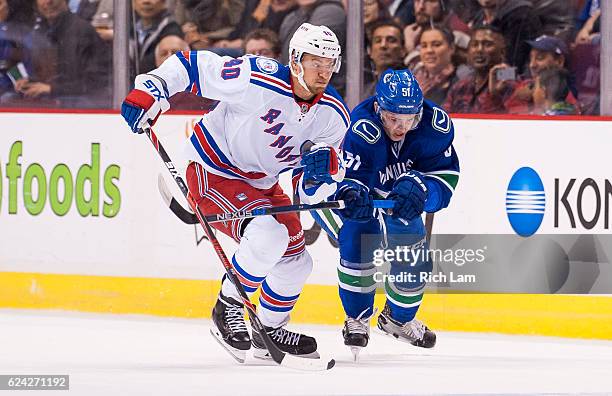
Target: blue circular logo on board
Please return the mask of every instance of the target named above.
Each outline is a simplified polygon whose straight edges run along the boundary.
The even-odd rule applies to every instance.
[[[525,237],[531,236],[537,231],[541,224],[545,213],[545,193],[543,184],[541,179],[535,170],[529,167],[522,167],[516,171],[510,180],[507,191],[506,200],[506,210],[509,221],[514,231],[519,235]]]

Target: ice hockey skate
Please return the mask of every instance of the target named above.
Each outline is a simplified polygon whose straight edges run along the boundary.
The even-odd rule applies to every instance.
[[[363,315],[371,309],[364,310],[357,318],[346,317],[342,333],[345,345],[349,346],[355,362],[358,361],[360,350],[368,345],[370,329],[369,322],[370,318],[376,313],[376,309],[371,315],[367,316]]]
[[[317,345],[316,340],[312,337],[285,329],[284,326],[274,328],[265,326],[265,330],[277,347],[284,352],[300,357],[318,359],[320,356],[317,350]],[[254,357],[261,359],[271,359],[271,358],[260,335],[255,331],[253,331],[252,343],[254,348]]]
[[[379,316],[378,319],[377,327],[386,334],[404,342],[407,342],[413,345],[424,348],[431,348],[435,346],[436,342],[436,335],[421,322],[415,318],[411,321],[405,323],[401,323],[393,319],[390,314],[390,309],[388,305],[385,305],[385,307]]]
[[[225,296],[220,293],[212,312],[212,318],[214,326],[210,331],[213,336],[238,362],[244,363],[246,358],[246,351],[250,350],[251,341],[244,318],[244,305],[230,297]]]

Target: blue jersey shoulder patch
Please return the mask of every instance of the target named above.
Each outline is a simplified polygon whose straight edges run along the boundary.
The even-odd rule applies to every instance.
[[[352,131],[356,134],[360,136],[363,140],[370,144],[374,144],[379,140],[382,135],[381,129],[373,122],[367,119],[360,119],[355,122],[352,126]]]
[[[431,126],[436,130],[442,133],[448,133],[451,129],[451,122],[450,118],[446,112],[438,107],[433,107],[433,114],[431,122]]]

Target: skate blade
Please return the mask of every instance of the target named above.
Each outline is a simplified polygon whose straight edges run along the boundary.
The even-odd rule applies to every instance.
[[[210,332],[213,337],[232,357],[241,364],[245,363],[246,359],[246,350],[241,350],[234,348],[223,341],[220,333],[216,330],[211,328]]]
[[[353,360],[354,362],[358,362],[359,360],[359,354],[362,349],[362,347],[356,346],[351,346],[350,349],[353,356]]]
[[[272,359],[267,349],[262,349],[253,347],[253,357],[258,359],[265,360],[272,360]],[[317,350],[309,354],[299,355],[290,355],[293,356],[303,358],[315,359],[319,359],[321,357],[320,356]]]

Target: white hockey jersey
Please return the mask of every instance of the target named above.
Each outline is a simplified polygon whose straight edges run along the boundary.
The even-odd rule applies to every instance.
[[[289,67],[267,58],[252,56],[238,58],[222,57],[207,51],[179,52],[163,63],[159,68],[137,78],[137,85],[152,75],[165,81],[165,96],[169,97],[180,91],[189,91],[200,96],[221,101],[216,108],[198,122],[188,144],[189,159],[202,164],[208,172],[228,178],[244,180],[255,188],[266,189],[272,187],[278,180],[279,173],[299,166],[300,149],[305,142],[325,143],[339,149],[350,123],[349,113],[342,99],[331,85],[311,103],[299,103],[293,98]]]

